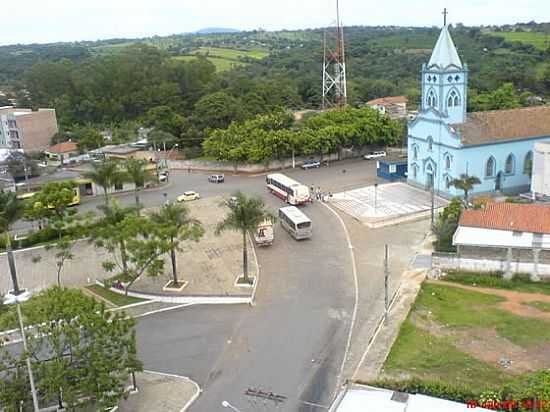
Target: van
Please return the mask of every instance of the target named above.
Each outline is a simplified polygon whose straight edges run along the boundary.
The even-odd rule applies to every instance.
[[[224,175],[222,174],[214,174],[216,175],[211,175],[208,177],[208,181],[212,183],[224,183]]]

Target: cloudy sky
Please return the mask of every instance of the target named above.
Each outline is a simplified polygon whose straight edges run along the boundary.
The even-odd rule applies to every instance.
[[[132,38],[194,31],[206,27],[225,27],[243,29],[253,29],[261,27],[268,30],[291,29],[326,26],[335,20],[335,0],[25,0],[20,2],[4,0],[1,8],[2,24],[0,44],[86,40],[93,40],[120,37]],[[514,23],[520,21],[550,21],[550,0],[463,0],[453,2],[441,0],[387,0],[383,1],[365,0],[340,0],[342,19],[345,25],[399,25],[424,26],[441,25],[443,6],[450,9],[449,21],[454,23],[461,22],[467,25]]]

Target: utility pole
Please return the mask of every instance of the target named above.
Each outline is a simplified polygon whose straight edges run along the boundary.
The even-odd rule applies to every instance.
[[[384,324],[387,324],[388,320],[389,302],[389,290],[388,292],[389,284],[388,286],[389,280],[389,264],[388,260],[389,256],[389,248],[387,244],[385,246],[384,270],[384,276],[385,298],[385,303],[384,320]]]
[[[322,108],[323,110],[335,107],[342,108],[347,105],[347,88],[344,39],[343,28],[340,20],[339,1],[336,1],[336,26],[335,30],[326,29],[323,38],[323,59],[322,82]]]
[[[374,211],[376,215],[377,205],[377,193],[378,183],[375,183],[374,186]]]
[[[8,260],[13,286],[13,293],[15,297],[18,320],[24,350],[26,354],[26,364],[28,372],[32,398],[35,412],[39,412],[38,396],[37,395],[32,368],[30,357],[28,355],[28,348],[23,321],[19,299],[22,292],[19,288],[14,258],[10,243],[8,238]]]

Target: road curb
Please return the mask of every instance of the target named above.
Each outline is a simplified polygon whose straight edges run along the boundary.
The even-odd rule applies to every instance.
[[[344,230],[352,263],[352,269],[354,280],[355,299],[354,300],[354,308],[344,355],[337,378],[336,389],[337,394],[338,390],[345,366],[350,351],[353,332],[355,325],[358,311],[359,293],[359,286],[357,272],[357,268],[353,246],[348,230],[342,218],[335,210],[325,203],[320,203],[329,210],[336,216]]]
[[[203,391],[197,382],[188,377],[174,374],[158,372],[154,371],[147,370],[143,370],[143,372],[158,375],[178,378],[187,381],[191,383],[195,386],[196,390],[194,394],[180,410],[180,412],[185,412],[193,404]]]

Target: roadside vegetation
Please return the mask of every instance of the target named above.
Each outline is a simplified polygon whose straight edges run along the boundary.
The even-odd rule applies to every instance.
[[[146,301],[146,300],[129,296],[122,295],[112,291],[105,287],[98,285],[91,285],[86,287],[86,289],[90,290],[93,294],[98,295],[114,306],[119,307],[125,306]]]
[[[545,388],[550,382],[550,358],[542,354],[550,352],[550,321],[543,318],[519,316],[502,306],[508,301],[505,297],[463,289],[434,282],[425,282],[409,315],[401,327],[399,335],[386,361],[379,381],[374,384],[407,391],[417,392],[463,402],[471,400],[487,399],[488,394],[493,394],[492,399],[502,400],[509,399],[521,400],[539,398],[548,392]],[[537,292],[533,286],[529,291]]]
[[[532,293],[550,294],[550,281],[540,281],[536,282],[529,279],[529,274],[518,274],[509,280],[504,279],[502,272],[481,273],[459,270],[446,270],[444,280],[470,286],[474,286],[510,290],[521,292]]]

